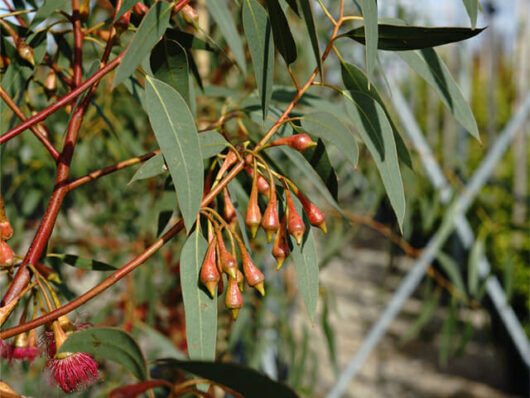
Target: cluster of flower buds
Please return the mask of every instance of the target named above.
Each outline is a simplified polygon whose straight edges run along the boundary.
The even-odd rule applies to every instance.
[[[0,193],[0,267],[7,267],[12,266],[15,262],[15,255],[13,251],[9,245],[6,241],[10,239],[13,235],[13,229],[9,221],[6,216],[3,198]]]

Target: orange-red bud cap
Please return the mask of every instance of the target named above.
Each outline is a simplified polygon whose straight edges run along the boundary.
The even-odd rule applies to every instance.
[[[15,260],[15,255],[13,251],[8,244],[4,241],[0,241],[0,267],[5,266],[10,266],[14,264]]]
[[[116,21],[115,26],[116,30],[121,33],[127,30],[129,26],[131,13],[131,10],[130,10],[126,12]]]
[[[219,231],[217,234],[218,248],[219,246],[220,261],[223,272],[224,272],[234,279],[237,279],[237,263],[235,259],[226,248],[221,234]]]
[[[284,215],[279,229],[276,235],[273,243],[272,254],[275,258],[277,262],[277,266],[276,269],[279,270],[288,256],[290,252],[287,240],[287,231],[286,227],[287,221],[286,215]]]
[[[265,278],[263,274],[253,263],[248,253],[244,249],[241,256],[242,257],[243,271],[246,279],[249,286],[256,288],[261,294],[263,297],[265,294],[263,283]]]
[[[297,195],[302,204],[302,205],[310,223],[310,224],[319,228],[325,233],[327,233],[327,229],[325,221],[326,217],[319,208],[312,203],[303,195],[300,190]]]
[[[0,222],[0,236],[1,240],[7,240],[11,238],[13,234],[13,229],[10,223],[6,218],[4,221]]]
[[[253,181],[250,195],[246,214],[245,221],[246,226],[248,227],[251,233],[252,238],[255,238],[258,229],[262,218],[260,209],[258,203],[258,197],[257,180],[253,178]]]
[[[141,2],[137,2],[133,7],[133,11],[136,15],[141,16],[142,16],[148,12],[149,10],[149,8]]]
[[[227,308],[231,310],[234,321],[236,319],[240,309],[243,305],[243,299],[236,278],[229,278],[227,290],[225,298],[225,304]]]
[[[289,233],[294,237],[298,245],[300,245],[302,241],[303,236],[305,232],[305,225],[301,217],[297,211],[290,193],[287,189],[285,192],[287,204],[288,223],[287,224]]]
[[[261,225],[265,232],[267,237],[267,241],[270,243],[274,234],[278,229],[280,225],[279,221],[277,203],[276,196],[274,193],[268,203],[261,222]]]
[[[230,224],[232,228],[236,222],[237,224],[237,217],[235,208],[229,194],[228,190],[226,188],[223,190],[224,206],[224,217],[228,224]]]
[[[275,146],[286,145],[298,151],[302,152],[312,147],[317,145],[317,143],[313,141],[307,134],[297,134],[287,137],[281,138],[274,141],[270,143],[270,146]]]
[[[257,180],[257,184],[258,192],[263,195],[269,197],[270,188],[269,184],[265,178],[258,174]],[[254,169],[247,165],[245,169],[252,179],[254,179]]]
[[[216,247],[217,241],[213,238],[208,247],[202,266],[200,276],[200,280],[203,285],[208,289],[212,298],[215,297],[215,291],[220,279],[219,273],[217,269],[216,260]]]

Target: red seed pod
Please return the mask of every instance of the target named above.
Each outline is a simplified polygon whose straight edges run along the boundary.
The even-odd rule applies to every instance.
[[[257,184],[258,192],[263,195],[264,195],[269,198],[270,188],[269,184],[265,178],[258,174],[257,180]],[[245,169],[251,178],[254,179],[254,172],[253,168],[247,165]]]
[[[243,305],[243,299],[236,278],[229,277],[228,281],[228,285],[226,294],[225,299],[225,304],[227,308],[231,310],[234,321],[237,317],[240,309]]]
[[[326,219],[325,215],[312,203],[303,195],[301,191],[298,191],[297,196],[302,204],[304,211],[306,214],[311,225],[315,226],[321,229],[325,233],[327,233],[327,229],[325,221]]]
[[[220,275],[217,268],[216,261],[216,249],[217,243],[216,239],[212,239],[208,247],[202,266],[200,276],[200,280],[203,285],[208,289],[212,298],[216,297],[215,296],[215,290],[218,284],[220,279]]]
[[[149,10],[149,8],[141,2],[137,2],[133,7],[133,11],[136,15],[141,16],[145,15]]]
[[[118,33],[121,33],[127,30],[129,26],[131,13],[131,9],[125,13],[116,21],[115,25],[114,25]]]
[[[296,134],[288,137],[281,138],[274,141],[270,143],[270,146],[275,146],[286,145],[298,151],[303,152],[308,149],[312,147],[317,145],[317,143],[313,141],[307,134]]]
[[[289,233],[294,237],[298,245],[300,245],[306,228],[302,218],[297,211],[291,196],[289,190],[285,191],[287,206],[288,222],[287,224]]]
[[[10,223],[6,218],[4,221],[0,222],[0,236],[1,240],[8,240],[12,237],[13,233],[13,229]]]
[[[290,253],[289,246],[287,240],[287,217],[285,214],[282,219],[280,227],[276,235],[273,243],[272,254],[275,258],[277,262],[277,270],[279,270]]]
[[[280,225],[279,221],[276,195],[275,191],[273,191],[262,218],[261,225],[265,232],[267,237],[267,241],[270,243],[274,234],[278,229]]]
[[[220,263],[223,272],[224,272],[233,278],[237,280],[237,263],[235,259],[226,248],[221,233],[217,231],[217,238],[219,250],[219,255]]]
[[[15,255],[13,251],[8,244],[4,241],[0,241],[0,267],[9,266],[13,265],[15,261]]]
[[[231,227],[235,227],[237,223],[237,217],[235,208],[231,199],[228,191],[225,187],[225,189],[223,189],[224,209],[224,218]]]
[[[242,249],[241,252],[241,256],[244,274],[246,279],[249,286],[253,287],[258,290],[263,297],[265,295],[264,286],[264,276],[262,272],[254,265],[246,249]]]
[[[262,215],[258,203],[258,199],[257,178],[253,178],[252,186],[247,209],[245,220],[245,224],[249,229],[251,233],[252,238],[255,238],[258,229],[260,224]]]

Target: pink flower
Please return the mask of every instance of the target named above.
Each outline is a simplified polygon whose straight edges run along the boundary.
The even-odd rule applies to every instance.
[[[11,358],[12,358],[23,360],[27,360],[30,364],[38,355],[39,357],[41,353],[40,350],[36,347],[28,346],[26,347],[15,347],[12,349]]]
[[[94,383],[99,377],[97,363],[89,353],[77,353],[59,354],[47,362],[46,366],[50,371],[50,384],[54,383],[66,393],[75,392]]]
[[[40,339],[40,343],[44,351],[46,351],[48,358],[53,358],[56,353],[56,343],[53,331],[48,330],[43,332]],[[63,324],[66,334],[68,335],[76,331],[84,330],[94,325],[90,323],[74,322],[72,323],[66,319]]]

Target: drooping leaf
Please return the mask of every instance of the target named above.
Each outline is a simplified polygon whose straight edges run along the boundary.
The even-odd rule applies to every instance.
[[[160,80],[176,89],[182,96],[190,107],[189,83],[188,60],[186,51],[178,42],[164,38],[154,47],[150,57],[150,67],[155,77]]]
[[[206,0],[206,4],[209,10],[211,17],[215,20],[233,53],[237,63],[242,72],[246,74],[246,65],[244,52],[242,42],[234,22],[234,20],[225,2],[218,0]]]
[[[378,13],[376,0],[359,0],[364,21],[366,48],[366,60],[368,80],[368,84],[367,88],[369,87],[372,74],[375,66],[378,43]]]
[[[477,239],[473,245],[471,251],[469,258],[468,265],[468,288],[471,295],[476,296],[479,290],[479,263],[481,260],[485,250],[484,243],[483,239]]]
[[[165,2],[156,2],[150,9],[143,19],[132,39],[120,64],[118,67],[114,78],[113,87],[117,86],[131,75],[132,75],[136,68],[148,54],[164,33],[168,25],[172,7],[172,4]]]
[[[348,128],[342,121],[331,114],[326,112],[315,112],[302,116],[301,121],[302,127],[311,134],[319,137],[335,145],[339,151],[343,154],[353,167],[357,167],[358,157],[358,150],[356,142],[352,132]]]
[[[248,44],[254,69],[255,78],[259,93],[261,102],[263,116],[263,120],[265,120],[268,110],[269,103],[272,92],[272,82],[274,66],[274,49],[270,24],[265,9],[255,0],[244,0],[242,15],[244,31]]]
[[[97,327],[79,331],[70,335],[60,348],[58,352],[82,352],[90,354],[96,357],[108,359],[117,362],[132,373],[138,380],[146,380],[148,376],[146,360],[140,348],[132,336],[122,330],[111,328],[101,328]]]
[[[195,230],[188,238],[182,250],[180,260],[180,278],[185,311],[186,334],[189,357],[193,359],[211,360],[215,359],[216,329],[217,331],[217,297],[212,299],[203,287],[199,286],[199,276],[203,260],[207,250],[208,244],[199,231]]]
[[[302,16],[306,26],[308,32],[316,63],[318,67],[320,73],[322,76],[322,63],[320,53],[320,48],[317,30],[313,13],[310,0],[299,0],[302,11]]]
[[[394,210],[400,228],[402,228],[405,212],[405,199],[403,186],[392,129],[383,109],[376,100],[363,93],[354,91],[344,92],[346,107],[366,146],[374,159],[384,185],[391,204]]]
[[[215,156],[227,147],[228,143],[222,135],[217,132],[212,130],[213,131],[206,131],[199,134],[199,140],[203,159],[206,159]]]
[[[471,135],[480,140],[477,124],[473,114],[459,87],[452,77],[450,72],[444,62],[432,48],[419,51],[415,51],[401,52],[397,53],[405,62],[429,84],[433,87],[446,107],[451,111],[455,118]]]
[[[475,29],[477,21],[478,14],[479,0],[463,0],[467,13],[470,19],[471,25],[472,23],[472,28]]]
[[[324,144],[322,140],[318,139],[316,147],[312,147],[302,153],[304,157],[318,174],[336,201],[338,199],[338,182],[336,173],[330,161]]]
[[[391,117],[383,100],[374,84],[368,84],[368,78],[361,69],[354,65],[346,62],[342,62],[341,65],[342,78],[346,87],[350,90],[359,91],[372,97],[381,105],[391,125],[395,141],[399,159],[412,170],[412,163],[409,152],[398,130]]]
[[[393,51],[400,51],[421,49],[428,48],[468,39],[475,36],[485,29],[474,29],[458,27],[426,27],[403,25],[378,24],[378,49]],[[360,43],[365,44],[365,27],[363,26],[340,35],[340,37],[348,37]]]
[[[256,370],[233,363],[222,362],[182,361],[168,359],[164,359],[156,362],[162,366],[181,369],[228,387],[245,397],[260,398],[298,398],[297,394],[287,386],[271,379],[267,376],[256,371]]]
[[[146,76],[145,100],[147,113],[158,143],[163,154],[174,184],[180,209],[183,216],[186,229],[190,231],[195,222],[196,217],[199,211],[203,189],[203,167],[202,156],[199,142],[199,138],[193,117],[183,97],[170,86],[154,78]]]
[[[115,18],[113,22],[114,23],[123,15],[133,7],[138,1],[136,0],[124,0],[120,8],[117,13]]]
[[[78,257],[80,256],[70,254],[47,253],[46,256],[48,258],[54,258],[58,259],[62,262],[69,265],[80,269],[98,271],[111,271],[116,270],[116,267],[103,262],[88,258]]]
[[[302,240],[302,244],[298,245],[294,237],[290,235],[289,236],[292,249],[291,254],[295,266],[299,290],[311,320],[314,322],[319,293],[319,271],[316,248],[311,226],[307,218],[297,197],[293,195],[293,199],[298,213],[302,215],[306,229]]]
[[[46,19],[50,16],[57,10],[64,11],[68,13],[71,9],[71,1],[67,0],[46,0],[38,9],[31,23],[29,28],[30,30]]]
[[[272,30],[275,46],[288,65],[294,62],[297,57],[296,45],[289,27],[287,19],[278,1],[279,0],[265,0],[267,7],[270,19]]]

